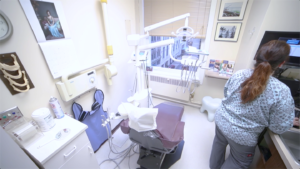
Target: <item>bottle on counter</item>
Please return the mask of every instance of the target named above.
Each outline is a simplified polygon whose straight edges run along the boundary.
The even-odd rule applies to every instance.
[[[58,119],[60,119],[64,117],[64,113],[58,101],[58,99],[52,96],[51,97],[49,101],[49,103],[53,111],[57,118]]]

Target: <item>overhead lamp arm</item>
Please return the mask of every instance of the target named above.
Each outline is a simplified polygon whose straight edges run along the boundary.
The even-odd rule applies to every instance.
[[[145,45],[138,46],[138,49],[139,51],[144,50],[152,49],[157,47],[166,46],[172,44],[174,44],[174,39],[169,39],[167,40],[161,41]]]
[[[174,22],[182,19],[186,19],[185,22],[185,26],[188,26],[188,18],[190,15],[190,13],[189,13],[175,17],[174,18],[163,21],[149,26],[144,28],[144,31],[147,32],[160,27]]]

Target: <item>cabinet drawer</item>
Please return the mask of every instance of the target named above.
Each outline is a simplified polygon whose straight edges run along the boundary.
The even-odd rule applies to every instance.
[[[42,165],[47,169],[59,168],[60,167],[69,160],[81,149],[88,143],[89,143],[88,136],[87,138],[86,132],[84,132],[81,134],[72,141],[61,150],[57,153],[44,164]]]
[[[95,155],[93,151],[92,146],[88,143],[80,150],[79,150],[77,154],[76,154],[59,169],[99,169],[99,166]]]

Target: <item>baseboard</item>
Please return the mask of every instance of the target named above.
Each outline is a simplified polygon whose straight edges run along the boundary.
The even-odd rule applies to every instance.
[[[172,98],[168,97],[155,94],[152,94],[152,97],[155,98],[156,98],[172,102],[185,105],[188,106],[190,106],[196,108],[201,108],[202,104],[198,104],[185,101],[179,100]]]

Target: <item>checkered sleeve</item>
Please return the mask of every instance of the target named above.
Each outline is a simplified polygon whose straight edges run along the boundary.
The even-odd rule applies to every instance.
[[[275,133],[280,134],[284,133],[286,131],[292,127],[294,116],[294,101],[290,93],[290,89],[286,87],[281,90],[278,95],[279,96],[276,103],[272,106],[270,112],[269,125],[269,129]]]
[[[228,94],[227,95],[229,84],[230,86],[231,79],[234,77],[229,78],[229,79],[226,83],[224,89],[224,97],[227,98]]]

